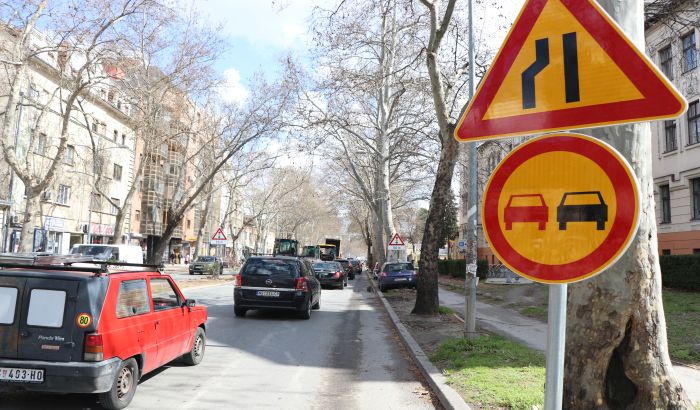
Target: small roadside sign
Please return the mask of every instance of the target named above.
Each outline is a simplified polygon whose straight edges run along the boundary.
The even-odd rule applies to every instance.
[[[636,177],[624,157],[608,144],[588,136],[570,133],[557,133],[531,140],[517,147],[495,169],[485,189],[482,212],[483,226],[489,244],[500,260],[515,272],[531,280],[544,283],[567,283],[582,280],[601,272],[616,261],[630,244],[638,227],[640,204],[640,195]]]
[[[551,131],[679,117],[687,108],[686,100],[643,52],[639,50],[605,11],[593,0],[527,0],[524,6],[455,130],[455,137],[461,141],[468,141],[501,138]]]
[[[389,243],[388,246],[388,250],[404,250],[405,248],[405,244],[403,240],[401,238],[397,232],[392,238]]]
[[[227,243],[227,239],[221,227],[219,227],[209,241],[210,245],[226,245]]]

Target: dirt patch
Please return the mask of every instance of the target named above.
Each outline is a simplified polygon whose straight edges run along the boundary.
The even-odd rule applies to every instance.
[[[220,284],[223,284],[231,282],[234,280],[234,276],[221,276],[218,278],[204,278],[188,280],[183,280],[177,281],[178,286],[182,289],[195,288]]]

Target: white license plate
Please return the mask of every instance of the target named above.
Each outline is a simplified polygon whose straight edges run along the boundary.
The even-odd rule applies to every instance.
[[[395,281],[406,281],[409,279],[405,278],[396,278]]]
[[[257,291],[256,295],[258,296],[271,297],[279,297],[280,293],[279,291]]]
[[[26,382],[39,383],[44,381],[44,369],[33,369],[11,368],[0,367],[0,381],[21,382]]]

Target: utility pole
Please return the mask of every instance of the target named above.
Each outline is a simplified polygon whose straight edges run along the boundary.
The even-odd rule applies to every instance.
[[[477,196],[477,142],[469,142],[467,155],[469,180],[468,184],[467,218],[466,268],[465,283],[466,292],[465,297],[465,335],[469,338],[476,337],[476,332],[475,328],[476,322],[476,291],[477,279],[476,274],[477,244],[476,220],[478,203]],[[475,90],[475,75],[474,71],[475,57],[473,15],[473,0],[469,0],[468,7],[469,29],[469,101],[473,98]]]

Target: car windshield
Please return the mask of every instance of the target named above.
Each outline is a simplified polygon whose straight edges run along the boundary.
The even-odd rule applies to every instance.
[[[324,262],[326,263],[317,263],[313,264],[314,271],[315,270],[337,270],[341,267],[336,263],[328,262]]]
[[[296,263],[291,260],[267,259],[250,259],[246,264],[241,273],[244,276],[250,275],[251,276],[271,276],[296,277]]]
[[[347,267],[350,263],[349,261],[345,260],[338,260],[340,261],[336,261],[339,262],[343,267]]]
[[[350,262],[353,266],[357,266],[359,265],[359,261],[355,260],[351,260]]]
[[[390,272],[398,272],[404,270],[414,270],[413,264],[409,263],[397,263],[395,264],[388,264],[385,269],[385,271]]]
[[[566,194],[564,204],[567,205],[597,205],[601,204],[600,197],[599,199],[598,193],[593,192],[591,193],[582,193]]]
[[[199,262],[215,262],[216,260],[216,258],[212,256],[199,256],[196,261]]]

